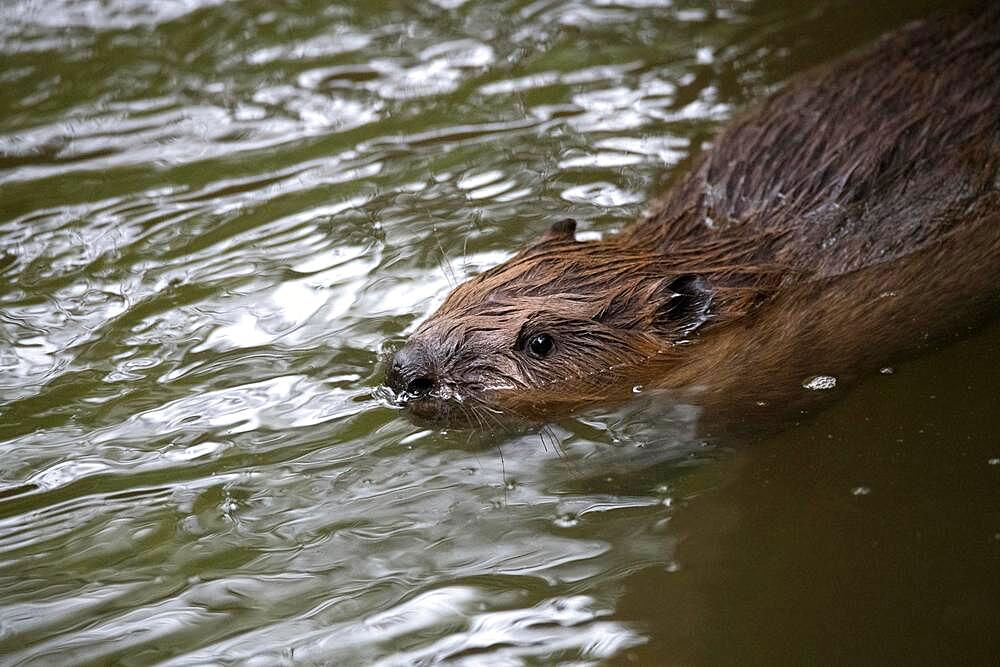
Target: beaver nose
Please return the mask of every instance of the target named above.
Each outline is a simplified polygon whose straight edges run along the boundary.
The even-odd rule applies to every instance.
[[[388,378],[388,385],[398,392],[404,392],[413,396],[420,397],[428,395],[435,387],[434,373],[428,355],[418,348],[407,345],[395,353],[393,357]]]
[[[430,393],[433,388],[434,384],[433,380],[429,377],[421,376],[414,379],[407,383],[406,388],[407,393],[416,396],[424,396]]]

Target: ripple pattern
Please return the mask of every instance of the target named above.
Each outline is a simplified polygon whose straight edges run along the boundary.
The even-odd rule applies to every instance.
[[[613,616],[627,574],[672,563],[673,539],[665,529],[677,480],[696,491],[703,466],[721,453],[690,442],[694,414],[643,410],[593,415],[524,434],[435,433],[410,424],[377,398],[382,341],[405,335],[456,282],[503,259],[555,219],[573,215],[591,237],[615,231],[633,218],[664,171],[682,167],[728,113],[775,82],[762,63],[780,64],[801,15],[749,4],[642,0],[225,3],[214,0],[13,0],[0,7],[3,94],[0,117],[0,652],[6,664],[504,664],[599,663],[645,642],[642,626]]]

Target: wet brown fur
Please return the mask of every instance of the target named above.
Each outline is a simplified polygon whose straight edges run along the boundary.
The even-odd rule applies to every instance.
[[[625,396],[633,385],[695,389],[711,395],[762,392],[763,385],[798,386],[799,375],[810,370],[851,373],[969,319],[996,299],[1000,264],[1000,7],[987,5],[972,14],[916,23],[884,37],[867,49],[804,76],[728,126],[695,168],[654,203],[641,221],[607,240],[577,242],[570,222],[556,223],[542,239],[505,263],[460,285],[414,334],[408,346],[436,387],[431,396],[410,403],[417,414],[449,418],[455,411],[481,422],[499,409],[527,416],[548,415]],[[542,360],[525,353],[525,342],[541,332],[553,336],[556,348]],[[390,370],[390,381],[404,387],[407,368]]]

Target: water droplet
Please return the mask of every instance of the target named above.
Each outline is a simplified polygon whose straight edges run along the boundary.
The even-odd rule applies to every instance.
[[[674,573],[680,571],[680,566],[678,562],[672,561],[665,566],[665,570],[669,573]]]
[[[866,486],[856,486],[851,491],[852,495],[857,496],[863,496],[871,494],[871,488]]]
[[[632,391],[634,394],[638,394],[642,393],[643,389],[643,385],[639,384],[641,385],[637,385],[633,386]]]
[[[755,404],[759,407],[765,407],[769,404],[768,403],[767,401],[759,400],[761,401],[756,401]]]
[[[894,374],[895,371],[893,367],[887,366],[882,368],[881,368],[879,372],[884,375],[890,375]]]
[[[835,388],[837,381],[835,377],[826,375],[816,375],[806,380],[802,385],[804,388],[816,391],[823,390],[829,390]]]
[[[566,512],[555,519],[554,523],[557,527],[564,528],[571,528],[577,526],[579,522],[578,516]]]

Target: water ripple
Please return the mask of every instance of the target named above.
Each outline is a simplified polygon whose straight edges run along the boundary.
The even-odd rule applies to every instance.
[[[9,664],[152,663],[521,664],[565,659],[587,664],[610,660],[645,641],[641,627],[615,617],[616,599],[628,574],[669,563],[674,543],[660,530],[672,511],[657,489],[672,480],[699,476],[690,441],[694,413],[652,411],[594,416],[530,433],[441,433],[410,424],[375,396],[382,341],[407,334],[458,281],[502,261],[558,218],[576,217],[582,238],[596,238],[632,220],[663,167],[682,163],[745,92],[712,75],[760,46],[741,31],[739,19],[648,0],[361,4],[108,0],[15,1],[0,8],[3,98],[0,107],[0,649]]]

